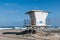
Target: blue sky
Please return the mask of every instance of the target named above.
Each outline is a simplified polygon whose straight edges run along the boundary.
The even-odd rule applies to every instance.
[[[0,0],[0,26],[11,26],[9,25],[14,26],[21,26],[23,23],[24,18],[25,19],[29,19],[29,16],[25,14],[27,11],[32,10],[46,10],[52,12],[48,14],[50,15],[48,16],[50,19],[50,24],[54,26],[60,26],[60,20],[59,22],[60,18],[60,0]]]

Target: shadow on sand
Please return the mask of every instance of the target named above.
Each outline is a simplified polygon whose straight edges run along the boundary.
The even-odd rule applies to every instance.
[[[24,30],[26,31],[16,32],[5,32],[1,34],[11,34],[22,35],[27,34],[31,34],[31,32],[32,30]],[[36,34],[36,31],[34,29],[32,33],[32,34]]]

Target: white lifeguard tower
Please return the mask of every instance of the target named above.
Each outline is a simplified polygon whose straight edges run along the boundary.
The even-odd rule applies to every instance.
[[[49,12],[48,11],[38,10],[33,10],[28,12],[25,14],[29,14],[31,21],[31,25],[30,26],[42,27],[46,27],[47,25],[46,24],[46,20]]]

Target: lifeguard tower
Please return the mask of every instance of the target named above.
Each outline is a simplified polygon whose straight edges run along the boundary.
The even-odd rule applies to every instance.
[[[31,25],[38,26],[48,26],[46,24],[46,20],[49,12],[41,10],[33,10],[28,12],[25,14],[29,14],[31,21]]]
[[[43,29],[47,27],[49,25],[46,24],[46,20],[49,12],[48,11],[40,10],[32,10],[26,13],[27,14],[28,14],[30,18],[31,21],[30,26],[27,27],[30,27],[35,28],[35,27],[39,29]]]

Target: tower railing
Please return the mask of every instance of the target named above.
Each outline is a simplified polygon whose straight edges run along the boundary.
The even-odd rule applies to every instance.
[[[24,19],[24,26],[27,27],[31,25],[31,21],[28,19]]]

